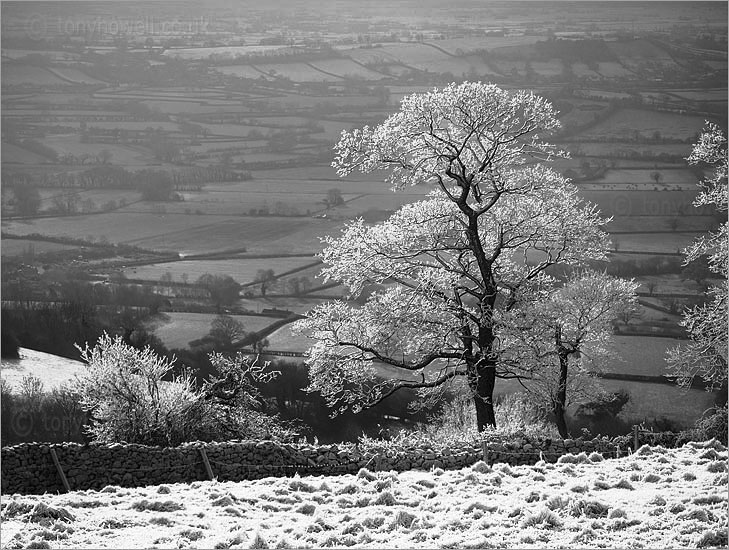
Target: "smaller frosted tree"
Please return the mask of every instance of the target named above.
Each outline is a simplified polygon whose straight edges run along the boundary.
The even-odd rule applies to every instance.
[[[174,362],[157,356],[149,347],[141,350],[125,344],[121,338],[104,334],[94,347],[78,348],[87,366],[86,371],[76,379],[73,389],[79,393],[82,408],[90,413],[90,424],[86,429],[95,442],[123,442],[156,445],[174,445],[193,440],[217,441],[246,438],[289,439],[294,436],[280,420],[261,411],[261,402],[254,382],[268,382],[278,374],[267,369],[267,364],[262,365],[239,354],[232,358],[213,353],[209,356],[216,373],[198,387],[188,371],[178,375],[173,374]]]
[[[139,350],[124,343],[120,336],[113,338],[105,333],[94,347],[78,348],[82,358],[87,364],[86,371],[76,379],[75,388],[81,396],[82,407],[90,413],[91,420],[88,432],[96,442],[129,442],[161,444],[169,445],[179,443],[177,434],[185,432],[184,419],[199,402],[199,396],[195,391],[192,378],[186,374],[174,377],[168,382],[163,382],[163,378],[169,378],[174,365],[171,361],[158,357],[149,347]]]
[[[724,221],[718,229],[699,239],[686,249],[685,265],[706,259],[709,271],[722,283],[708,287],[706,303],[686,311],[682,323],[689,335],[689,342],[669,350],[667,359],[669,376],[675,378],[678,384],[684,387],[690,387],[695,377],[702,379],[710,390],[727,383],[728,324],[727,295],[727,278],[729,274],[729,222]],[[718,126],[708,122],[688,159],[689,164],[704,164],[714,167],[710,177],[700,183],[702,190],[694,201],[694,207],[713,206],[726,216],[728,204],[727,163],[727,139]]]
[[[502,361],[514,371],[523,373],[524,385],[554,416],[561,437],[569,436],[564,412],[570,403],[601,395],[593,373],[600,370],[602,362],[610,355],[609,341],[612,334],[612,322],[623,313],[637,309],[636,290],[639,284],[594,271],[573,274],[562,286],[548,277],[542,278],[540,286],[531,290],[531,295],[523,296],[519,307],[510,310],[500,319],[503,326]]]

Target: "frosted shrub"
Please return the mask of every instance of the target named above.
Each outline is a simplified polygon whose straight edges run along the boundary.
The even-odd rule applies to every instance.
[[[305,503],[300,506],[300,507],[296,509],[296,512],[306,515],[313,515],[316,509],[316,505],[309,503]]]
[[[251,545],[250,544],[249,548],[254,549],[267,549],[270,547],[269,546],[267,542],[260,534],[261,533],[257,533],[255,538]]]
[[[373,481],[377,479],[376,475],[369,471],[369,470],[365,468],[361,468],[356,475],[357,479],[362,479],[366,481]]]
[[[717,530],[719,531],[710,530],[703,533],[703,534],[697,543],[697,548],[716,547],[727,547],[728,538],[726,530]]]
[[[417,517],[413,514],[403,510],[400,510],[396,515],[392,525],[393,529],[394,527],[401,526],[409,529]]]
[[[556,495],[549,498],[546,504],[547,508],[551,510],[555,510],[565,508],[569,502],[569,499],[565,497]]]
[[[561,527],[562,523],[560,519],[555,513],[548,509],[543,509],[536,514],[531,515],[524,520],[522,524],[523,527],[531,527],[536,526],[548,528],[552,528]]]
[[[124,343],[120,337],[113,338],[105,333],[94,347],[78,347],[87,370],[76,380],[75,389],[79,393],[82,407],[90,413],[91,421],[87,430],[95,441],[105,443],[121,442],[173,446],[187,441],[256,438],[289,439],[294,435],[275,418],[258,411],[259,401],[253,382],[270,380],[276,373],[266,372],[266,366],[251,362],[239,353],[234,359],[211,353],[210,360],[216,370],[215,375],[197,387],[189,370],[170,376],[175,368],[174,361],[157,356],[149,347],[140,350]]]
[[[373,502],[374,505],[382,505],[391,506],[397,504],[397,502],[395,498],[390,491],[387,490],[380,493],[379,495]]]
[[[570,511],[574,517],[585,516],[591,518],[599,518],[608,516],[609,507],[601,502],[592,500],[591,501],[579,500],[571,504]]]
[[[723,461],[713,461],[707,466],[707,470],[712,473],[715,473],[722,472],[726,471],[726,463]]]

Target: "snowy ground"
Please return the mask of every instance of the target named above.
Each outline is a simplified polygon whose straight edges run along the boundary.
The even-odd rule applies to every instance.
[[[264,548],[268,547],[319,548],[323,547],[412,548],[568,547],[579,548],[675,548],[726,545],[727,509],[727,451],[715,441],[670,449],[642,447],[634,456],[603,461],[599,455],[567,455],[557,464],[513,467],[480,463],[458,471],[370,472],[362,469],[358,475],[267,479],[247,482],[200,482],[130,489],[109,486],[100,491],[79,491],[72,494],[4,497],[2,504],[2,548]]]

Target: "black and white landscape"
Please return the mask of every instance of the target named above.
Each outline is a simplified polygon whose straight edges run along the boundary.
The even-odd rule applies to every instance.
[[[84,547],[618,547],[651,548],[726,546],[727,338],[727,5],[723,2],[371,2],[343,1],[170,2],[2,2],[2,175],[2,445],[29,467],[38,461],[32,442],[175,447],[190,441],[263,440],[379,445],[407,454],[417,440],[444,454],[460,443],[512,437],[532,442],[605,436],[635,453],[621,458],[567,454],[555,464],[476,464],[463,470],[363,471],[356,475],[181,483],[141,488],[131,474],[119,485],[60,494],[2,496],[3,548]],[[3,467],[4,487],[23,472]],[[63,472],[62,447],[47,465]]]

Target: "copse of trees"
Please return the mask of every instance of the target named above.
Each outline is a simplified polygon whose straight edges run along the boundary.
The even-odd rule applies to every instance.
[[[38,213],[41,203],[41,199],[39,191],[35,186],[21,184],[17,184],[13,186],[12,190],[15,201],[15,209],[18,215],[23,216],[32,216]]]
[[[213,302],[219,311],[223,305],[231,305],[239,299],[241,285],[231,277],[227,275],[217,275],[206,273],[197,279],[197,284],[207,289]]]
[[[490,84],[466,83],[403,99],[400,111],[378,126],[342,133],[334,165],[342,177],[353,171],[387,170],[394,188],[426,183],[436,188],[427,200],[405,206],[384,222],[368,227],[360,220],[350,223],[339,238],[328,238],[323,254],[325,280],[344,283],[355,297],[372,284],[388,283],[386,290],[373,293],[359,309],[338,301],[316,307],[297,327],[317,340],[309,351],[310,389],[319,391],[337,411],[370,407],[403,388],[416,389],[424,402],[439,398],[452,380],[463,379],[474,401],[478,430],[495,424],[493,393],[497,378],[520,378],[524,374],[498,360],[503,352],[500,321],[553,278],[546,271],[553,266],[578,267],[607,259],[608,239],[600,227],[605,223],[594,206],[580,200],[576,186],[540,162],[564,154],[540,138],[561,127],[551,103],[528,91],[509,92]],[[382,361],[402,374],[381,380],[373,363]]]

